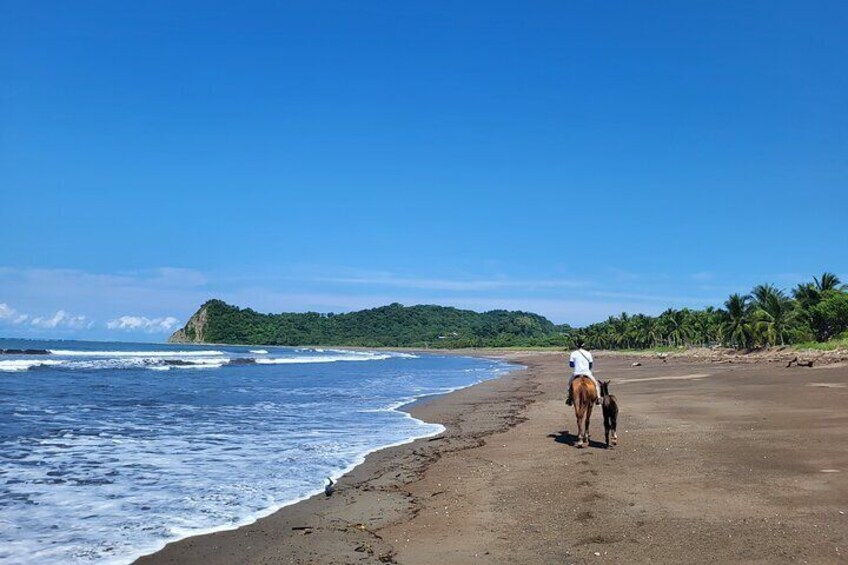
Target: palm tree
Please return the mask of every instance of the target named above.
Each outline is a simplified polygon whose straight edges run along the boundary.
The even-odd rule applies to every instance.
[[[693,340],[701,346],[705,346],[707,343],[712,342],[712,320],[714,313],[714,308],[708,306],[706,309],[692,312],[691,321]]]
[[[663,341],[662,325],[657,318],[651,318],[650,322],[650,326],[648,332],[648,339],[650,344],[655,347],[662,343]]]
[[[678,310],[669,309],[663,314],[666,318],[666,324],[669,342],[677,346],[682,346],[687,344],[692,333],[689,323],[689,313],[688,309]]]
[[[721,324],[724,318],[724,311],[710,306],[703,310],[706,318],[706,336],[708,343],[712,344],[721,343]]]
[[[650,317],[643,314],[637,314],[632,317],[631,322],[631,333],[636,347],[643,348],[648,347],[651,342],[652,335],[652,320]]]
[[[672,335],[677,325],[675,318],[676,311],[672,309],[667,309],[661,314],[657,320],[657,329],[659,336],[666,346],[670,346],[674,345],[673,341],[674,337]]]
[[[782,294],[782,291],[777,288],[773,285],[768,283],[755,286],[752,290],[751,295],[752,296],[756,306],[761,306],[772,296],[778,294]]]
[[[746,295],[741,295],[736,293],[731,295],[725,303],[726,315],[726,319],[722,325],[721,333],[725,342],[737,348],[741,347],[750,348],[752,340],[752,327],[748,317],[750,309],[750,297]]]
[[[797,312],[795,306],[791,300],[778,290],[764,295],[762,301],[758,301],[758,307],[755,313],[755,328],[765,337],[766,345],[775,344],[785,345],[785,338],[791,326],[797,319]]]
[[[806,310],[818,303],[821,299],[821,293],[817,282],[816,284],[812,283],[806,283],[798,284],[793,291],[793,296],[802,308]]]
[[[837,275],[829,272],[824,272],[821,277],[821,279],[813,277],[816,288],[820,292],[831,290],[841,290],[845,285],[841,285],[841,281]]]
[[[630,317],[626,312],[623,312],[616,322],[616,331],[619,343],[621,345],[628,349],[631,348],[632,341]]]
[[[813,276],[813,282],[798,284],[792,294],[804,311],[809,311],[809,309],[819,303],[823,298],[824,293],[830,291],[838,291],[843,290],[847,287],[841,284],[841,281],[837,275],[829,272],[824,272],[820,278]]]

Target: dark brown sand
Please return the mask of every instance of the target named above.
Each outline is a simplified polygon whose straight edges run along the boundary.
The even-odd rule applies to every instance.
[[[721,364],[676,358],[665,362],[640,356],[641,367],[631,367],[634,358],[598,355],[598,376],[613,380],[612,390],[621,405],[618,448],[604,450],[600,408],[592,417],[593,446],[581,450],[570,446],[575,425],[573,411],[564,405],[565,359],[561,353],[510,354],[529,368],[413,407],[415,417],[447,425],[443,436],[377,452],[340,481],[334,497],[316,496],[240,529],[185,539],[137,562],[144,564],[316,563],[368,563],[391,562],[414,564],[492,563],[845,563],[848,552],[848,365],[785,369],[781,363]]]

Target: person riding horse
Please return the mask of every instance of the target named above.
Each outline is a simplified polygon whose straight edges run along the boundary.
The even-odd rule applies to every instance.
[[[592,354],[584,349],[584,344],[580,339],[576,343],[577,349],[570,354],[569,365],[574,371],[568,382],[568,394],[567,405],[571,406],[573,404],[572,391],[572,383],[574,379],[580,376],[586,376],[593,382],[597,393],[596,405],[601,405],[601,388],[598,382],[592,373],[593,363],[593,359]]]

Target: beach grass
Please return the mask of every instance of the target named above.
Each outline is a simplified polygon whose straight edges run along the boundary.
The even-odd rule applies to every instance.
[[[848,336],[838,338],[825,342],[808,342],[797,344],[792,348],[799,350],[830,351],[843,349],[848,350]]]
[[[641,349],[632,348],[630,349],[616,349],[615,352],[622,353],[637,353],[641,354],[650,353],[681,353],[693,348],[684,346],[657,346]]]

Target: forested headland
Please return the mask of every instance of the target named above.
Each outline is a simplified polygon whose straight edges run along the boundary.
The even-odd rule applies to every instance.
[[[787,291],[770,284],[760,284],[744,294],[731,294],[722,306],[699,309],[669,309],[656,316],[624,313],[582,328],[557,325],[540,315],[521,311],[496,310],[484,313],[433,305],[405,306],[398,304],[343,314],[299,313],[264,314],[230,305],[220,300],[211,300],[202,305],[185,326],[171,337],[170,341],[185,343],[221,343],[262,345],[334,345],[338,346],[455,348],[474,347],[568,347],[577,339],[582,339],[593,349],[640,349],[697,346],[722,346],[744,349],[796,344],[848,344],[848,289],[836,275],[827,272]]]
[[[444,347],[567,346],[572,330],[567,326],[556,326],[544,317],[526,312],[498,310],[483,313],[433,305],[404,306],[397,303],[377,308],[342,314],[296,313],[262,314],[248,308],[242,309],[218,300],[210,300],[204,304],[185,326],[171,337],[170,342],[252,344],[297,346],[302,345],[321,345],[383,347]]]

